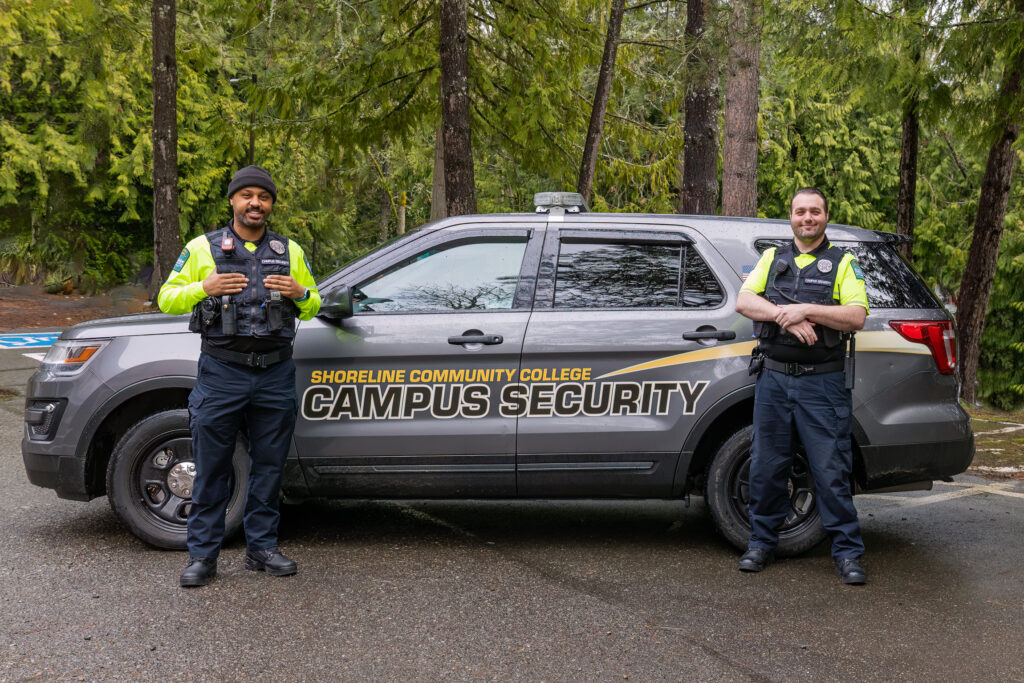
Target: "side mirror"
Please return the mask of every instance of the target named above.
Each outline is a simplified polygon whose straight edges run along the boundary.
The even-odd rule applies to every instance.
[[[325,318],[335,320],[339,320],[353,316],[353,303],[351,286],[341,286],[333,289],[324,297],[318,315]]]

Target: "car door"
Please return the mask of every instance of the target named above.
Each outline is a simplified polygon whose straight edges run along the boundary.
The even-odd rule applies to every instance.
[[[515,420],[501,416],[495,399],[502,384],[518,372],[522,344],[529,315],[543,231],[529,225],[505,224],[501,226],[459,226],[439,230],[380,260],[371,260],[332,285],[353,287],[354,315],[339,322],[317,319],[303,324],[295,344],[299,412],[294,442],[312,494],[324,495],[413,497],[420,496],[514,496]]]
[[[549,226],[534,311],[528,325],[518,388],[506,390],[506,411],[519,415],[517,481],[520,496],[669,496],[684,438],[702,412],[745,374],[750,350],[750,326],[733,312],[736,282],[723,281],[724,260],[699,233],[679,226],[573,223]],[[728,345],[739,338],[743,351]]]

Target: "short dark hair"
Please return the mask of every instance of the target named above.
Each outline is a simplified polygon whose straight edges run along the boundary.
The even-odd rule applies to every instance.
[[[815,187],[811,186],[799,188],[792,196],[790,204],[791,212],[792,214],[792,207],[793,201],[798,195],[805,194],[813,194],[818,196],[823,200],[826,216],[829,212],[828,207],[828,200],[822,191]]]

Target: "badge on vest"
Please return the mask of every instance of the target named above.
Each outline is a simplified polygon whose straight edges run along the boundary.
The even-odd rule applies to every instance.
[[[820,259],[817,262],[817,266],[818,270],[822,273],[828,273],[832,271],[833,267],[833,264],[830,260]]]
[[[269,244],[272,251],[280,255],[285,253],[286,248],[284,244],[278,240],[271,240]]]

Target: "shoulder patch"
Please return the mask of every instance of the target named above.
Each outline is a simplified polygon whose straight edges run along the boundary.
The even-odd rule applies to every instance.
[[[851,264],[852,269],[856,278],[860,280],[865,280],[864,275],[861,268],[854,260]]]
[[[189,249],[184,247],[176,262],[173,268],[173,271],[180,272],[190,256]]]

